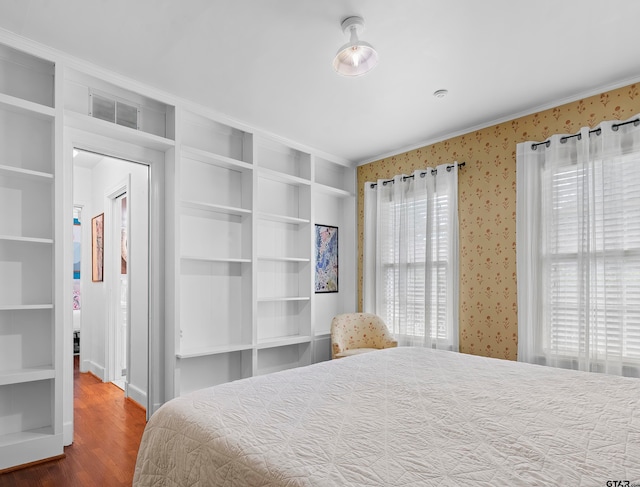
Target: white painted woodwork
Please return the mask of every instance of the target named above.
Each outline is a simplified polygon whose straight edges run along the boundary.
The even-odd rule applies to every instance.
[[[356,310],[356,202],[355,169],[336,159],[237,122],[184,100],[3,32],[0,47],[0,217],[0,469],[58,455],[73,439],[73,407],[71,277],[71,239],[73,178],[88,180],[72,170],[72,151],[75,147],[150,165],[149,324],[147,339],[132,338],[132,370],[140,359],[148,364],[148,376],[132,378],[130,385],[151,414],[165,401],[195,389],[330,359],[328,330],[333,314]],[[340,293],[314,294],[314,225],[318,223],[339,226]],[[139,106],[142,114],[140,131],[88,116],[88,96],[93,90]],[[103,333],[83,325],[81,366],[99,375],[104,373]],[[91,217],[102,211],[99,202],[84,194],[83,230],[87,238]],[[107,168],[91,181],[92,186],[115,183]],[[98,285],[83,289],[83,299],[102,299]],[[83,272],[90,277],[89,246],[83,245]]]
[[[168,383],[173,394],[177,396],[198,388],[330,359],[328,332],[333,314],[354,310],[356,306],[355,264],[355,169],[313,155],[280,140],[233,128],[199,113],[185,109],[177,142],[179,155],[173,168],[175,180],[175,264],[176,273],[174,346],[175,370]],[[341,292],[328,295],[314,295],[314,223],[340,226]]]
[[[54,285],[58,280],[54,270],[55,217],[54,204],[55,153],[54,64],[8,46],[0,46],[0,188],[0,470],[11,466],[61,454],[63,450],[60,401],[55,400],[62,394],[61,351],[56,347],[61,334],[61,323],[54,317],[54,305],[57,301]]]

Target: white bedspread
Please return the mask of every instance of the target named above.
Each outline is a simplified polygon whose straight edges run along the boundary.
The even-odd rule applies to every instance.
[[[582,486],[607,487],[607,481],[624,480],[640,485],[640,380],[570,371],[419,348],[394,348],[217,386],[168,402],[150,419],[142,439],[133,486],[493,486]]]

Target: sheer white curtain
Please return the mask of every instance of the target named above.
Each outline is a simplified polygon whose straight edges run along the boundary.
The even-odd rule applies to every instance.
[[[581,370],[640,377],[640,127],[637,122],[602,122],[597,130],[582,129],[578,135],[570,136],[555,135],[544,144],[522,143],[517,148],[517,244],[519,360]]]
[[[458,223],[457,194],[458,164],[454,163],[414,172],[411,176],[399,175],[389,181],[365,182],[363,302],[364,311],[377,314],[382,318],[401,345],[424,346],[458,351]]]

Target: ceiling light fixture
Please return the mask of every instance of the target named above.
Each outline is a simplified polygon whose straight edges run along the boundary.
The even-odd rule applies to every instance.
[[[374,48],[368,43],[358,39],[358,34],[364,30],[364,21],[362,17],[356,16],[352,16],[344,19],[341,24],[343,32],[350,35],[350,41],[339,49],[333,61],[333,68],[340,74],[346,76],[359,76],[366,73],[375,67],[378,61],[378,54]]]

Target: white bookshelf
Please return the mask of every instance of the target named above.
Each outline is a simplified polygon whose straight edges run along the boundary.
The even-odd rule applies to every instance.
[[[308,364],[329,358],[328,332],[331,319],[328,314],[355,310],[355,170],[275,139],[240,130],[199,112],[183,110],[178,120],[177,157],[169,179],[173,180],[173,198],[167,203],[176,207],[173,225],[175,235],[172,267],[175,273],[175,287],[167,298],[172,301],[174,325],[172,354],[176,365],[170,371],[169,389],[176,396],[201,387]],[[317,222],[340,226],[341,258],[345,265],[341,292],[326,296],[314,295],[314,231]],[[316,309],[316,302],[321,302],[326,309]],[[353,212],[353,220],[343,212]]]
[[[15,384],[22,384],[35,381],[40,381],[55,378],[55,372],[52,366],[48,366],[34,367],[18,369],[9,369],[4,371],[0,378],[0,386]]]
[[[329,359],[328,332],[332,315],[356,309],[356,246],[355,169],[294,143],[251,128],[183,100],[70,57],[16,39],[6,41],[25,50],[0,45],[0,470],[63,454],[62,442],[72,442],[72,362],[62,354],[71,345],[66,336],[65,284],[70,278],[64,270],[71,244],[65,212],[70,205],[70,142],[88,150],[114,146],[114,153],[151,163],[151,325],[148,337],[150,412],[165,400],[199,388]],[[340,227],[340,292],[329,295],[314,294],[314,225],[320,223]],[[137,128],[95,116],[96,95],[138,110]]]
[[[179,360],[179,364],[176,370],[176,381],[180,387],[179,391],[181,395],[203,388],[252,376],[253,372],[251,366],[253,353],[251,349],[245,349],[237,350],[227,349],[216,353],[210,353],[202,355],[184,357]]]
[[[55,64],[7,46],[0,46],[0,174],[0,469],[60,455],[63,451],[61,415],[61,351],[55,348],[62,331],[54,316],[54,246],[55,224],[54,202],[56,119],[54,96]]]
[[[256,192],[259,211],[256,220],[256,240],[255,244],[258,260],[255,274],[257,309],[255,322],[256,352],[255,374],[262,374],[311,363],[312,331],[312,290],[310,286],[312,275],[311,237],[312,233],[311,200],[312,170],[310,154],[274,140],[258,138],[255,151],[257,168]]]
[[[170,388],[175,396],[200,388],[252,375],[253,335],[252,289],[253,285],[253,154],[251,134],[220,123],[211,118],[193,111],[184,110],[181,115],[178,155],[174,170],[175,204],[175,276],[174,310],[175,326],[173,337],[175,364]]]
[[[257,357],[258,367],[256,368],[255,375],[263,375],[301,366],[306,365],[312,362],[311,350],[312,346],[311,341],[300,340],[296,341],[292,340],[293,343],[281,342],[276,342],[271,346],[262,346],[257,349]]]

